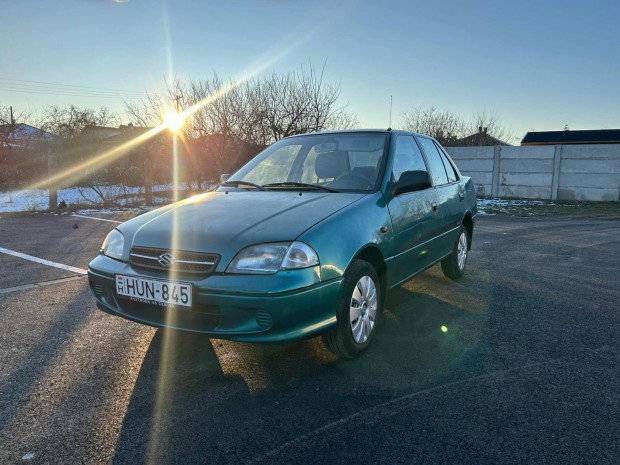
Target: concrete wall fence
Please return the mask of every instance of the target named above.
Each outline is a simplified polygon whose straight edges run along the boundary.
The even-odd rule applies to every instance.
[[[476,185],[478,196],[489,197],[558,200],[620,201],[620,144],[593,144],[589,145],[520,146],[468,147],[446,147],[448,152],[464,175],[470,176]]]

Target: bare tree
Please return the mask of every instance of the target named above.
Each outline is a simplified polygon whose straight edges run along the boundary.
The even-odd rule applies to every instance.
[[[463,139],[480,132],[487,134],[501,142],[509,143],[514,140],[514,133],[502,125],[497,115],[485,112],[479,113],[468,119],[448,111],[440,111],[433,107],[428,108],[417,108],[403,114],[403,125],[404,129],[429,135],[433,137],[443,145],[450,146],[465,143]],[[473,142],[477,145],[475,137]]]
[[[38,128],[39,124],[36,121],[36,115],[29,110],[15,110],[9,106],[0,106],[0,190],[9,190],[9,200],[12,201],[11,191],[32,182],[38,177],[44,176],[46,172],[46,159],[47,147],[50,141],[48,134]]]
[[[439,111],[436,107],[424,108],[419,107],[403,115],[403,129],[429,135],[434,138],[443,145],[449,145],[457,139],[465,136],[467,131],[467,124],[463,118],[447,111]]]
[[[16,124],[16,119],[13,113],[12,107],[6,106],[0,106],[0,148],[8,148],[10,144],[9,142],[11,135],[15,128]]]
[[[11,140],[19,139],[22,146],[29,146],[40,141],[41,135],[41,131],[25,130],[19,130],[25,124],[35,129],[39,125],[36,119],[36,115],[31,110],[17,110],[10,106],[0,106],[0,147],[8,148],[11,144]]]
[[[57,136],[54,145],[54,149],[57,155],[55,162],[68,166],[84,161],[83,159],[93,153],[95,147],[100,140],[95,130],[86,136],[82,131],[89,126],[103,127],[116,126],[120,123],[119,117],[104,107],[98,109],[82,108],[71,105],[67,107],[51,106],[44,108],[40,125],[42,129]]]
[[[0,190],[8,190],[9,203],[13,201],[12,195],[12,191],[15,187],[20,176],[20,171],[17,165],[13,160],[12,145],[11,141],[16,127],[16,120],[12,108],[7,106],[0,106]]]
[[[488,134],[501,141],[510,144],[518,142],[513,130],[503,125],[498,116],[494,113],[487,113],[485,110],[475,115],[468,127],[468,133],[471,134],[476,133],[481,127]]]
[[[131,123],[139,127],[155,127],[162,124],[165,111],[165,96],[149,93],[148,92],[145,100],[136,100],[124,101],[126,113]]]
[[[42,125],[42,129],[56,135],[62,139],[69,140],[79,135],[86,126],[108,126],[112,125],[117,126],[120,122],[118,115],[109,111],[106,107],[102,107],[97,110],[88,108],[81,109],[71,104],[69,107],[49,106],[44,109],[44,113]]]
[[[330,125],[341,125],[345,123],[353,123],[355,118],[347,114],[343,107],[336,107],[340,94],[340,85],[325,84],[323,75],[324,69],[318,74],[311,65],[308,71],[302,69],[299,73],[293,72],[282,75],[273,74],[258,83],[256,95],[257,101],[257,108],[267,133],[272,141],[296,134],[319,131],[328,129]]]
[[[342,111],[337,111],[332,114],[327,120],[324,129],[329,130],[341,130],[354,129],[359,126],[359,122],[356,115],[345,111],[342,108]]]
[[[51,145],[50,153],[47,155],[49,180],[54,180],[57,172],[62,168],[73,168],[90,159],[107,147],[95,130],[85,136],[84,129],[89,126],[106,127],[119,125],[120,121],[118,116],[105,107],[97,109],[79,107],[71,105],[67,107],[51,106],[44,108],[40,124],[41,129],[58,136]],[[108,182],[106,168],[100,167],[94,170],[83,171],[69,180],[71,184],[76,183],[89,187],[95,192],[104,192],[100,187]],[[50,182],[50,208],[55,207],[56,201],[56,192],[59,187],[58,182]],[[103,204],[109,203],[110,199],[101,197]]]
[[[180,132],[190,149],[186,162],[191,166],[195,181],[199,183],[200,173],[208,171],[211,178],[223,172],[235,169],[263,147],[282,138],[291,135],[328,129],[344,129],[356,126],[356,118],[337,105],[341,86],[324,83],[323,70],[318,74],[311,65],[308,70],[283,74],[275,74],[242,82],[224,81],[216,73],[211,78],[182,80],[176,78],[166,84],[166,95],[149,95],[144,101],[125,102],[128,115],[133,123],[140,126],[156,126],[162,123],[162,116],[167,109],[173,108],[178,111],[193,109]],[[205,158],[212,169],[205,169]]]
[[[146,128],[153,128],[160,127],[164,122],[165,116],[168,111],[182,112],[191,106],[191,102],[187,97],[187,90],[185,84],[175,77],[172,81],[166,81],[166,90],[164,94],[148,93],[146,98],[138,101],[134,100],[124,102],[127,116],[136,131]],[[170,157],[173,142],[168,131],[161,131],[143,143],[133,151],[133,160],[142,173],[146,204],[151,206],[153,197],[153,183],[155,179],[167,182],[171,181],[172,165]],[[179,131],[183,141],[189,140],[194,127],[189,121],[195,118],[193,114],[184,124]],[[181,158],[187,158],[187,154],[184,148],[186,144],[181,144]],[[163,171],[168,170],[167,176]]]

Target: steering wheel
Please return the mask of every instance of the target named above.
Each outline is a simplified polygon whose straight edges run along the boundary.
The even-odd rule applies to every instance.
[[[350,181],[353,183],[360,185],[361,180],[361,184],[360,188],[366,188],[370,187],[371,183],[369,179],[361,174],[354,172],[348,172],[336,178],[334,181]]]

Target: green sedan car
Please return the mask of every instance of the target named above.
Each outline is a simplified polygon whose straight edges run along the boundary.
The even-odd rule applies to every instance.
[[[285,138],[268,147],[214,190],[144,214],[118,226],[107,237],[98,256],[89,264],[88,277],[100,310],[148,325],[202,333],[211,337],[258,343],[293,341],[322,334],[328,349],[342,357],[354,358],[366,350],[374,337],[388,291],[440,261],[444,275],[456,280],[465,272],[477,211],[473,181],[462,175],[443,148],[432,137],[391,129],[314,133]]]

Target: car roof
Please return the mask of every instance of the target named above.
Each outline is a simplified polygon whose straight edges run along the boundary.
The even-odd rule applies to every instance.
[[[286,139],[300,137],[315,135],[344,134],[349,133],[381,133],[388,134],[390,133],[395,134],[418,135],[422,136],[431,137],[423,134],[413,132],[409,131],[386,128],[388,129],[350,129],[346,130],[326,131],[313,132],[301,134],[294,135],[286,137]]]

